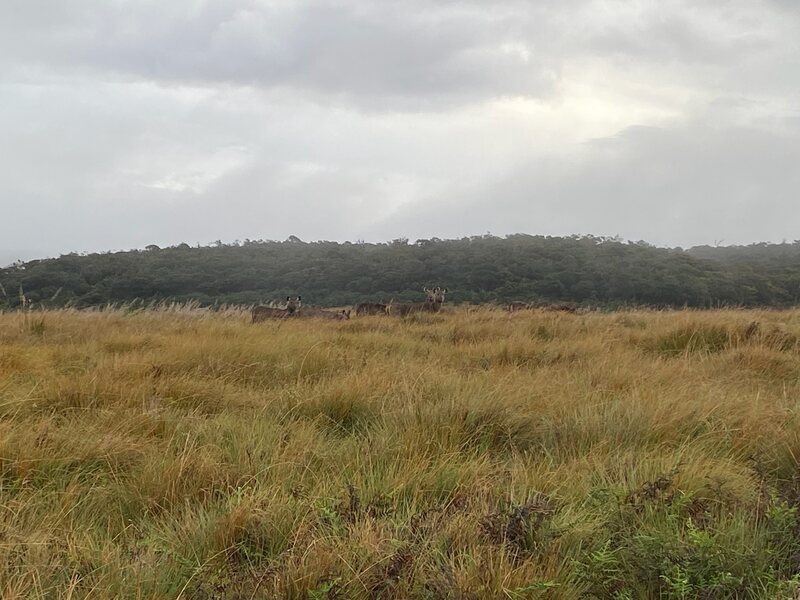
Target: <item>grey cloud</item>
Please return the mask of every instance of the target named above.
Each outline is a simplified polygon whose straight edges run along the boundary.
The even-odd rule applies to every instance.
[[[760,76],[755,70],[743,73],[739,63],[792,43],[775,35],[779,26],[791,31],[796,11],[777,1],[754,10],[752,3],[731,2],[727,8],[679,1],[611,5],[588,0],[536,3],[502,0],[494,2],[340,1],[259,2],[252,0],[195,3],[187,1],[127,3],[29,0],[0,6],[0,62],[29,74],[25,68],[95,73],[104,78],[131,78],[191,85],[250,85],[276,89],[295,89],[322,96],[327,103],[338,97],[357,106],[419,109],[502,96],[552,97],[556,92],[564,61],[585,58],[622,58],[644,67],[726,65],[741,75]]]
[[[800,238],[800,213],[797,208],[800,173],[796,168],[796,157],[800,155],[800,131],[795,129],[785,136],[744,129],[713,129],[694,122],[673,128],[632,127],[613,137],[588,143],[580,160],[549,160],[519,165],[501,179],[461,195],[439,198],[407,208],[385,225],[384,232],[405,228],[420,237],[485,233],[535,232],[556,235],[583,233],[622,236],[629,239],[645,239],[658,244],[687,246],[722,241],[729,243],[747,243],[754,240],[775,241]]]
[[[5,239],[16,242],[21,249],[25,243],[42,249],[47,254],[69,251],[136,248],[152,243],[166,245],[184,241],[191,244],[233,239],[284,239],[291,233],[306,239],[346,240],[364,238],[377,214],[386,213],[379,204],[391,183],[367,173],[349,170],[315,169],[303,173],[303,166],[258,162],[252,162],[228,173],[203,192],[184,191],[124,185],[106,190],[108,197],[93,197],[52,207],[49,215],[43,218],[40,211],[43,205],[40,199],[31,198],[5,211],[14,228],[36,233],[24,238],[11,235]]]
[[[511,16],[501,12],[496,18],[487,18],[494,11],[465,11],[457,5],[443,4],[437,11],[416,3],[307,2],[267,4],[241,0],[232,3],[202,4],[198,10],[187,3],[128,5],[94,3],[91,10],[73,3],[74,12],[59,7],[39,24],[38,17],[50,9],[35,1],[21,13],[8,9],[0,17],[1,47],[6,61],[77,70],[95,70],[114,76],[193,85],[220,83],[306,90],[313,93],[337,94],[356,104],[369,104],[375,98],[412,106],[423,106],[438,98],[446,103],[458,95],[470,99],[499,95],[542,95],[552,91],[555,65],[536,56],[522,56],[507,47],[514,41]]]
[[[798,225],[793,195],[800,188],[794,157],[800,155],[800,43],[796,35],[800,11],[789,1],[696,3],[685,0],[619,2],[564,0],[559,2],[383,0],[264,0],[137,2],[15,0],[0,4],[0,248],[47,253],[246,238],[384,239],[516,232],[617,234],[666,244],[792,238]]]
[[[641,61],[678,62],[684,65],[734,64],[753,53],[768,49],[771,45],[771,39],[763,33],[740,31],[733,35],[717,36],[711,35],[687,15],[658,10],[630,27],[616,25],[603,29],[590,38],[590,45],[605,54],[631,56]]]

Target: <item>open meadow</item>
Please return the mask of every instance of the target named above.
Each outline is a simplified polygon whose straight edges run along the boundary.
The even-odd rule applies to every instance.
[[[291,599],[760,598],[796,598],[800,587],[800,311],[693,311],[566,314],[529,310],[512,313],[458,308],[406,318],[365,317],[339,322],[301,319],[250,324],[246,311],[160,310],[54,311],[0,314],[0,594],[1,598]]]

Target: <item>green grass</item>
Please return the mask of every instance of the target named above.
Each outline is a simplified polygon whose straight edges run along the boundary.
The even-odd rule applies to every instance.
[[[290,321],[251,325],[244,311],[214,313],[175,306],[168,310],[18,313],[0,314],[0,595],[4,598],[296,598],[532,599],[536,598],[795,598],[800,589],[800,360],[798,311],[627,312],[603,315],[454,310],[406,319],[367,317],[346,322]]]

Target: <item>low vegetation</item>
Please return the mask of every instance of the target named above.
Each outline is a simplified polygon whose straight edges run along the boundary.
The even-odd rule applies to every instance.
[[[800,587],[800,424],[800,311],[707,311],[588,313],[447,309],[400,318],[378,316],[342,321],[287,319],[251,325],[249,312],[163,307],[159,310],[52,311],[0,314],[0,597],[17,598],[513,599],[542,598],[796,598]]]

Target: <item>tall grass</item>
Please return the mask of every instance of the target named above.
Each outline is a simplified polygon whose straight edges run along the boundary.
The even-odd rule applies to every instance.
[[[800,403],[800,311],[635,312],[581,315],[534,312],[458,311],[398,319],[367,317],[347,322],[291,321],[251,325],[245,312],[232,308],[214,312],[178,305],[140,308],[0,314],[0,595],[4,598],[476,598],[792,598],[800,589]]]

